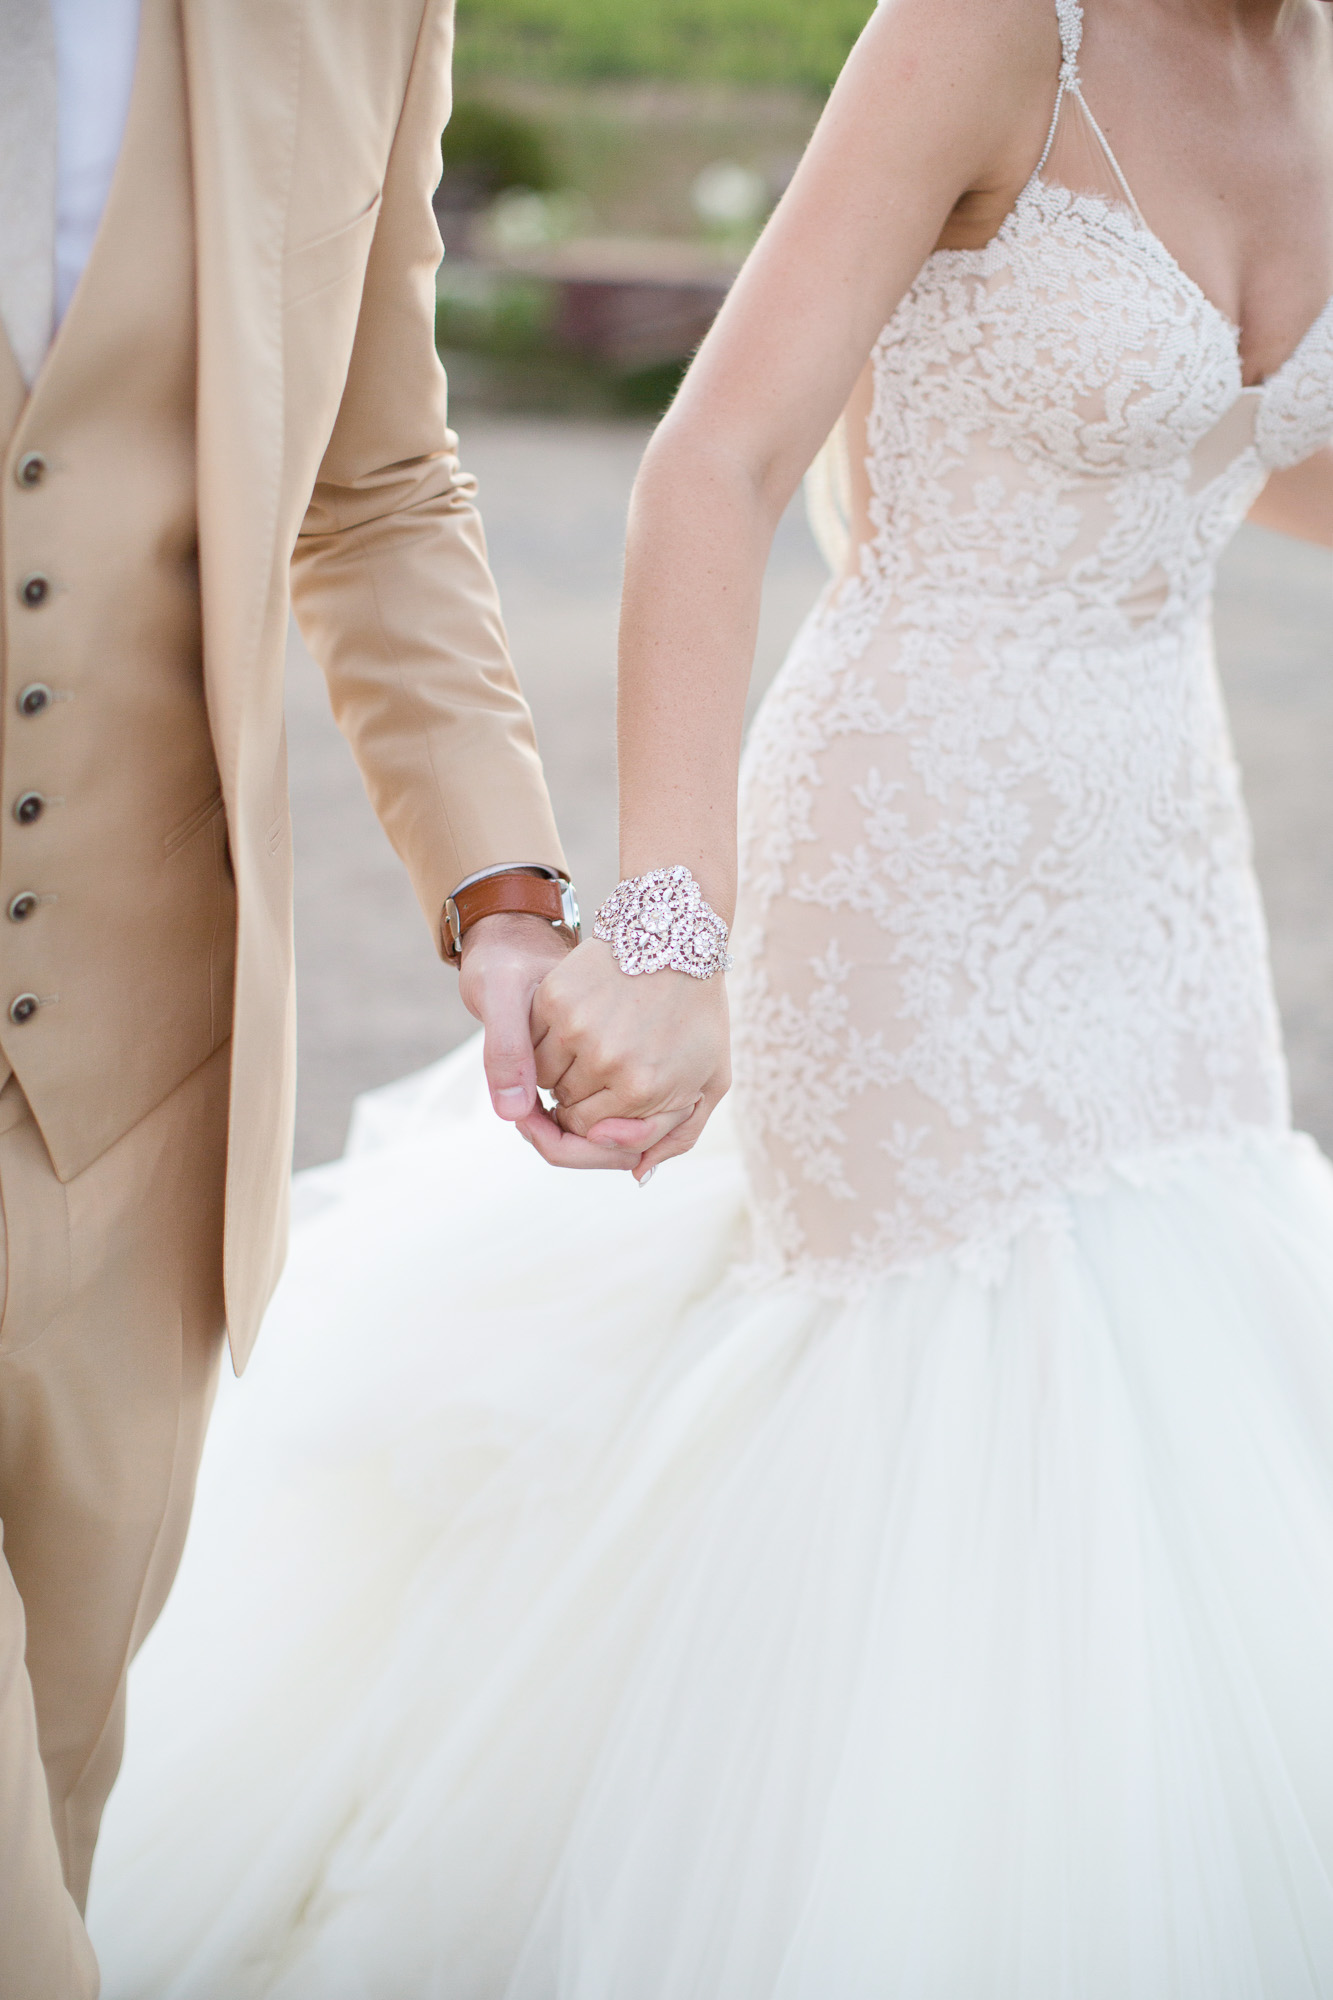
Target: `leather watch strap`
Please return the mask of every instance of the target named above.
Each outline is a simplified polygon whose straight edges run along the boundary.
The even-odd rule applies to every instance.
[[[483,917],[500,914],[522,914],[542,917],[577,941],[577,933],[569,921],[569,884],[559,879],[519,869],[492,874],[460,887],[446,902],[443,936],[446,956],[456,960],[464,936]]]

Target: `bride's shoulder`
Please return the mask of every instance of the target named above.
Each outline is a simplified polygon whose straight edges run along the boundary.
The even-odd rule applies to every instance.
[[[1048,123],[1061,62],[1061,40],[1055,0],[880,0],[850,57],[830,103],[833,124],[881,131],[887,143],[905,147],[924,164],[935,154],[946,155],[955,169],[966,164],[966,178],[1006,179],[1011,152],[1027,161],[1020,179],[1031,169],[1026,157]]]
[[[899,77],[941,70],[955,74],[981,75],[1020,88],[1039,79],[1053,79],[1061,61],[1061,41],[1055,0],[879,0],[858,44],[857,55],[872,62],[893,65]]]

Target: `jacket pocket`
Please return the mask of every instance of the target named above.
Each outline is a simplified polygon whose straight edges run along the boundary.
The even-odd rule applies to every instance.
[[[349,274],[364,272],[380,209],[381,197],[378,191],[366,208],[340,228],[287,252],[283,261],[283,304],[286,309],[337,283]]]
[[[165,855],[170,856],[176,852],[197,833],[214,819],[223,809],[223,796],[218,789],[198,806],[165,837],[163,845]]]

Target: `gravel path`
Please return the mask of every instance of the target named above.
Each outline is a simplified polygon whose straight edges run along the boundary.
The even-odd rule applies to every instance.
[[[616,877],[613,691],[616,608],[625,508],[646,432],[637,425],[472,416],[463,427],[464,460],[476,474],[516,658],[535,713],[554,802],[586,914],[612,887]],[[405,877],[370,811],[352,761],[328,713],[322,681],[296,638],[290,655],[288,704],[296,860],[300,1062],[296,1164],[307,1165],[338,1154],[354,1094],[418,1068],[454,1046],[474,1025],[458,1002],[453,975],[440,965]],[[1219,647],[1252,812],[1292,1066],[1297,1118],[1333,1152],[1333,622],[1333,556],[1247,527],[1229,555],[1217,603]],[[761,693],[825,575],[797,504],[782,525],[771,562],[754,686]]]

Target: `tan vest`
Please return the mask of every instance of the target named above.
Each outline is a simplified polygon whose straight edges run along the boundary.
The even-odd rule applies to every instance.
[[[195,471],[196,352],[194,246],[184,64],[176,0],[146,0],[134,91],[121,159],[92,258],[30,396],[0,335],[0,436],[8,446],[0,495],[0,599],[3,603],[3,789],[0,793],[0,1046],[27,1096],[62,1179],[80,1172],[230,1035],[235,944],[235,905],[222,800],[205,702],[200,618]],[[98,868],[96,894],[80,858],[117,856],[115,869]],[[108,1043],[121,1053],[109,1072]]]

